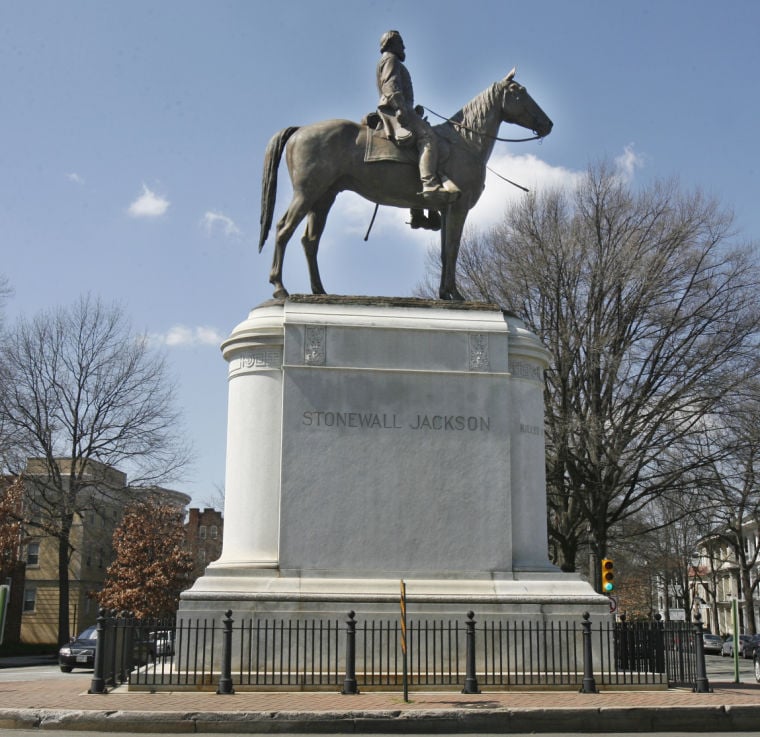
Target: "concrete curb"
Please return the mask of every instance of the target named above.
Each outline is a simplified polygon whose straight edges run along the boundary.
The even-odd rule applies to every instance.
[[[642,732],[663,731],[711,732],[752,731],[760,726],[760,705],[700,706],[538,708],[503,708],[473,711],[469,709],[426,710],[334,711],[195,712],[31,709],[0,709],[0,729],[74,730],[124,733],[128,732],[195,733],[199,732],[269,734],[288,732],[317,733],[473,733],[532,733],[551,732],[582,733],[612,731]]]

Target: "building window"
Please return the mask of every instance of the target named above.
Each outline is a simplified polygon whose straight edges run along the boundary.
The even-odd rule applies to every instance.
[[[40,542],[30,542],[27,546],[27,551],[26,562],[28,566],[39,566],[39,558]]]
[[[200,549],[198,552],[198,559],[201,563],[205,563],[206,559],[206,553],[205,549]]]
[[[36,588],[24,588],[23,608],[23,612],[35,612],[36,608]]]
[[[210,527],[210,535],[211,539],[217,539],[218,535],[218,529],[216,525],[214,525]]]
[[[201,525],[199,528],[199,538],[203,540],[205,540],[207,536],[207,529],[205,525]]]

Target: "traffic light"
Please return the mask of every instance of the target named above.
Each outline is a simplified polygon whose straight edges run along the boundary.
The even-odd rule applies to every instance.
[[[614,590],[614,564],[612,560],[606,558],[601,561],[601,581],[603,594],[611,594]]]

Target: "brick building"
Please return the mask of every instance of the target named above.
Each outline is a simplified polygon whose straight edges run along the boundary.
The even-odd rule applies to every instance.
[[[221,557],[223,533],[223,520],[221,511],[211,508],[205,508],[201,511],[197,508],[191,508],[185,526],[187,547],[193,553],[194,567],[191,577],[193,582],[203,574],[207,565]]]

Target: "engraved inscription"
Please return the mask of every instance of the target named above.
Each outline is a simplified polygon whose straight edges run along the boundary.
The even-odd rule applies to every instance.
[[[282,364],[282,356],[280,350],[271,348],[256,348],[244,352],[235,357],[230,363],[230,372],[264,370],[276,368],[280,368]]]
[[[537,436],[543,436],[543,428],[540,426],[520,423],[520,432]]]
[[[331,411],[305,411],[302,415],[301,425],[311,428],[350,428],[360,430],[394,430],[409,429],[417,431],[490,432],[491,427],[491,417],[475,415],[418,414],[406,417],[396,413],[389,413],[358,411],[353,412]]]
[[[522,361],[510,361],[509,367],[511,373],[514,377],[532,380],[543,383],[543,369],[537,365]]]
[[[488,336],[484,334],[469,334],[469,367],[471,371],[487,371],[489,367]]]
[[[310,326],[306,327],[304,339],[304,362],[309,365],[324,365],[326,360],[326,352],[325,339],[326,341],[325,328],[322,326]]]

